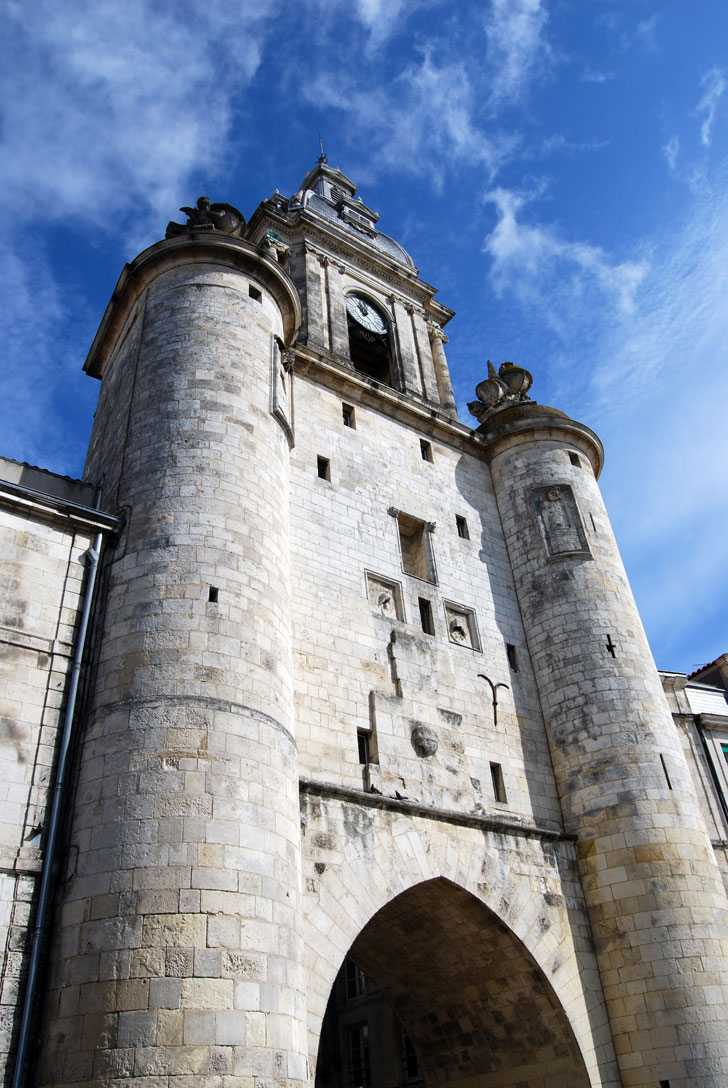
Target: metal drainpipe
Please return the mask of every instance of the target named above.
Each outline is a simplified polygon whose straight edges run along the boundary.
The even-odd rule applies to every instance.
[[[694,720],[702,745],[706,759],[727,827],[728,825],[728,806],[717,771],[715,767],[703,727],[699,720],[699,716],[695,715]]]
[[[98,531],[93,545],[86,553],[89,563],[88,575],[82,612],[74,656],[56,772],[45,853],[42,870],[40,890],[32,943],[12,1088],[22,1088],[33,1011],[40,959],[44,944],[46,917],[51,901],[52,880],[68,757],[82,661],[95,586],[102,543],[102,533]]]

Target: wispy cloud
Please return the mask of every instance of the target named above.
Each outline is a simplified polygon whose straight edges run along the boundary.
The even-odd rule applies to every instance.
[[[615,78],[615,73],[611,71],[604,71],[592,69],[587,69],[581,73],[580,78],[582,82],[599,84],[607,82]]]
[[[486,194],[485,201],[495,206],[499,219],[484,244],[484,250],[491,260],[490,279],[495,292],[500,295],[507,291],[526,301],[543,306],[543,315],[556,330],[561,329],[591,305],[595,294],[619,311],[628,312],[633,308],[634,293],[645,273],[645,266],[640,262],[614,260],[599,246],[563,238],[556,226],[525,222],[522,212],[542,191],[529,194],[497,187]]]
[[[712,191],[704,187],[695,197],[690,214],[673,231],[654,240],[650,263],[640,288],[639,307],[603,329],[599,342],[591,346],[596,360],[587,409],[607,448],[607,464],[603,487],[625,557],[641,586],[639,602],[648,628],[663,632],[661,643],[653,647],[665,668],[691,664],[670,659],[670,646],[686,635],[698,647],[709,614],[728,605],[728,570],[725,563],[725,525],[728,520],[728,493],[721,483],[721,472],[728,459],[728,432],[724,420],[728,389],[725,345],[728,341],[728,315],[724,303],[728,288],[728,178],[724,175]],[[706,646],[702,652],[708,657],[722,648]]]
[[[80,216],[101,226],[133,209],[137,220],[151,211],[157,221],[175,202],[192,168],[218,166],[225,155],[232,118],[231,97],[252,78],[259,64],[265,21],[250,3],[237,6],[232,16],[222,3],[187,3],[178,8],[145,0],[82,2],[61,7],[49,0],[31,4],[6,4],[6,50],[13,50],[15,64],[5,63],[2,81],[3,127],[0,180],[5,194],[19,193],[26,207],[43,207],[45,220]]]
[[[488,40],[486,62],[488,70],[493,73],[490,90],[491,102],[496,104],[511,99],[519,99],[525,94],[536,74],[543,75],[552,54],[544,35],[544,30],[548,16],[545,5],[539,0],[493,0],[486,18],[486,30]]]
[[[726,89],[726,77],[725,70],[717,67],[712,67],[704,75],[701,81],[704,92],[696,108],[696,113],[703,118],[700,130],[701,141],[704,146],[710,147],[712,139],[712,131],[714,126],[718,104]]]
[[[477,90],[460,62],[435,63],[428,48],[419,64],[407,66],[388,86],[360,85],[355,75],[322,73],[307,85],[305,92],[311,102],[323,102],[350,115],[352,128],[363,140],[375,143],[377,150],[371,158],[371,166],[419,174],[427,173],[436,186],[441,185],[446,174],[457,162],[483,166],[486,176],[492,178],[518,145],[517,134],[489,130],[477,120]]]
[[[680,150],[680,142],[678,136],[674,135],[669,138],[667,142],[662,148],[662,152],[667,162],[669,171],[674,174]]]
[[[78,347],[68,350],[87,304],[79,294],[70,308],[61,303],[46,242],[54,225],[105,239],[132,251],[154,239],[182,196],[188,196],[193,172],[219,168],[230,151],[235,98],[256,73],[275,1],[262,8],[250,2],[232,6],[220,0],[183,0],[177,5],[149,0],[82,0],[62,7],[50,0],[27,4],[11,0],[5,3],[0,84],[2,127],[0,141],[0,184],[7,205],[20,210],[4,222],[5,254],[0,272],[0,305],[5,316],[2,390],[5,449],[21,459],[52,461],[60,471],[78,472],[83,437],[70,424],[81,402],[88,408],[97,390],[94,383],[78,381]],[[20,223],[37,227],[30,247],[17,227]]]

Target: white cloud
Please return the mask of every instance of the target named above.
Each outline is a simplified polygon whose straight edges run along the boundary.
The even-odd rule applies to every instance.
[[[356,0],[355,10],[358,17],[369,33],[370,37],[367,49],[372,52],[391,36],[404,19],[421,5],[420,0]]]
[[[25,208],[42,207],[45,220],[79,217],[103,226],[132,211],[137,222],[151,214],[155,222],[177,203],[193,168],[218,166],[226,154],[232,117],[231,98],[253,76],[260,61],[264,24],[257,5],[248,2],[230,8],[221,3],[155,4],[148,0],[89,0],[61,6],[49,0],[31,4],[7,3],[4,24],[8,52],[2,82],[3,128],[0,182],[6,195],[21,194]]]
[[[606,303],[618,311],[631,311],[635,292],[645,273],[645,266],[639,262],[613,260],[601,247],[562,238],[557,227],[526,223],[521,216],[524,209],[539,193],[529,195],[496,187],[485,195],[485,201],[495,206],[499,219],[490,235],[485,239],[484,250],[491,259],[490,280],[497,294],[512,292],[523,301],[542,305],[544,316],[555,329],[562,329],[576,318],[582,319],[584,311],[591,307],[596,293],[602,306]]]
[[[615,78],[615,73],[611,71],[603,71],[592,69],[587,69],[582,73],[580,77],[583,82],[599,84],[607,82]]]
[[[351,129],[373,148],[368,167],[375,169],[383,167],[417,174],[428,173],[434,185],[441,185],[446,173],[458,162],[481,165],[491,179],[519,144],[517,135],[486,131],[476,120],[477,94],[468,74],[459,62],[436,64],[427,50],[419,64],[407,67],[387,86],[358,85],[354,74],[347,79],[340,74],[324,73],[307,85],[305,92],[310,101],[345,111],[351,118]]]
[[[79,436],[75,416],[87,416],[98,387],[78,374],[78,346],[69,347],[85,315],[85,300],[77,293],[72,307],[62,305],[50,262],[48,228],[82,229],[87,237],[122,238],[131,252],[159,236],[161,227],[183,199],[195,199],[190,187],[193,171],[219,169],[230,149],[235,95],[251,80],[259,65],[269,19],[276,10],[275,1],[263,7],[251,0],[232,5],[220,0],[184,0],[175,6],[167,0],[81,0],[63,5],[47,0],[29,4],[5,0],[1,72],[0,184],[7,205],[15,210],[3,223],[6,242],[0,277],[0,305],[4,314],[2,395],[4,451],[19,458],[48,464],[61,471],[78,472],[83,435]],[[81,346],[90,341],[91,325],[80,336]],[[34,231],[31,245],[23,226]]]
[[[728,291],[728,179],[724,176],[716,191],[701,190],[687,219],[673,232],[654,241],[651,264],[641,284],[637,309],[605,328],[593,354],[596,360],[587,412],[607,447],[607,462],[603,485],[610,513],[634,581],[639,603],[647,628],[661,633],[661,642],[654,647],[662,666],[687,668],[693,663],[672,660],[671,649],[681,636],[698,647],[709,614],[724,612],[728,602],[728,569],[725,563],[725,527],[728,522],[728,493],[721,478],[728,459],[728,429],[725,424],[728,383],[725,346],[728,341],[728,315],[724,301]],[[724,648],[705,645],[702,653],[708,657]]]
[[[492,76],[490,83],[490,96],[493,103],[523,97],[535,75],[542,75],[552,55],[543,33],[548,16],[544,4],[539,0],[492,0],[491,7],[486,19],[486,28],[488,39],[486,65]]]
[[[712,132],[715,121],[718,104],[726,88],[726,82],[725,71],[717,67],[713,67],[704,74],[701,83],[705,89],[696,109],[698,115],[704,115],[700,129],[701,141],[704,146],[710,146],[712,139]]]
[[[670,173],[675,173],[676,166],[680,150],[680,142],[678,136],[672,135],[662,149],[662,152],[667,162]]]

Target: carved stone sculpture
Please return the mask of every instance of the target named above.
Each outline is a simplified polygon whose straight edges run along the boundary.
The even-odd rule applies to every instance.
[[[169,221],[164,237],[169,238],[193,232],[206,231],[217,231],[237,237],[241,237],[245,227],[245,220],[242,214],[230,204],[224,203],[211,204],[209,197],[201,196],[197,201],[195,207],[183,206],[179,209],[189,216],[185,225]]]
[[[411,743],[417,755],[423,758],[429,757],[435,754],[438,748],[438,738],[434,729],[427,725],[418,723],[413,728],[411,734]]]
[[[510,403],[515,403],[531,399],[526,395],[532,384],[532,375],[526,370],[509,361],[504,362],[497,373],[491,361],[487,360],[488,378],[478,384],[475,391],[478,400],[468,403],[468,409],[481,423],[495,410]]]

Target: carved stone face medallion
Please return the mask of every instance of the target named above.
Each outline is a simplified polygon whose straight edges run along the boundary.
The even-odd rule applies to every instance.
[[[399,584],[367,571],[366,576],[368,601],[373,610],[384,616],[394,619],[403,619],[403,613],[401,588]]]
[[[437,734],[430,726],[423,724],[416,724],[413,728],[411,734],[411,743],[417,755],[422,758],[432,757],[436,752],[439,744]]]

